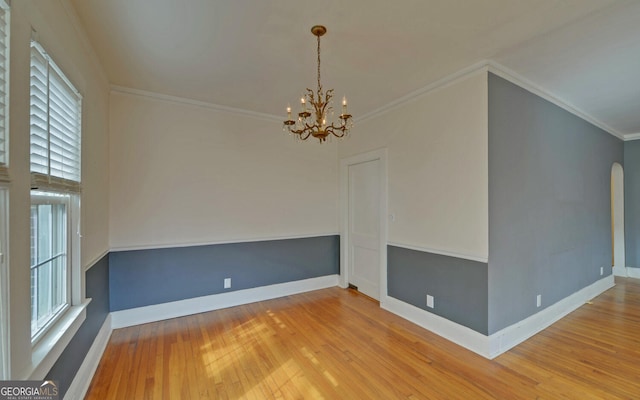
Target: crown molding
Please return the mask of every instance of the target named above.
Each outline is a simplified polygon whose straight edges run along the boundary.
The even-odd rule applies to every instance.
[[[154,92],[131,88],[115,85],[111,85],[111,92],[128,95],[148,98],[161,101],[188,105],[210,109],[215,111],[244,116],[252,118],[274,122],[282,123],[282,118],[275,115],[257,112],[244,109],[226,106],[177,96],[163,94]]]
[[[442,78],[392,101],[359,117],[354,118],[354,123],[360,123],[379,116],[413,101],[429,93],[456,83],[479,73],[490,72],[519,86],[603,130],[615,137],[625,141],[640,139],[640,133],[624,134],[602,122],[563,99],[512,70],[492,60],[483,60],[459,70]],[[263,113],[186,98],[115,85],[111,85],[111,92],[148,98],[163,101],[183,104],[206,108],[221,112],[244,116],[268,121],[281,123],[281,116]]]
[[[571,113],[614,136],[622,140],[627,140],[624,134],[607,125],[585,112],[576,107],[567,101],[555,95],[550,91],[534,83],[521,75],[490,59],[488,62],[488,71],[517,85],[538,96]]]
[[[360,117],[355,119],[354,122],[361,122],[376,117],[413,101],[431,92],[445,87],[460,81],[481,72],[490,72],[517,85],[534,94],[573,114],[614,136],[622,140],[631,140],[640,139],[640,133],[626,135],[602,122],[563,99],[557,96],[550,91],[534,83],[528,79],[504,66],[492,60],[483,60],[457,71],[421,88],[411,92],[385,105],[365,114]]]
[[[457,71],[427,85],[411,92],[363,115],[354,119],[354,123],[362,122],[378,116],[418,99],[426,94],[453,84],[459,81],[481,72],[487,72],[489,63],[489,60],[483,60]]]
[[[632,134],[628,134],[624,135],[624,140],[627,141],[631,141],[640,139],[640,133],[634,133]]]

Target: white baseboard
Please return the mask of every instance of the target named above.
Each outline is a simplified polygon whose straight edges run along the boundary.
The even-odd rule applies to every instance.
[[[640,268],[630,267],[618,267],[614,266],[613,269],[613,274],[616,276],[633,278],[640,279]]]
[[[626,267],[626,276],[632,278],[640,279],[640,268],[638,268]]]
[[[392,297],[387,297],[381,307],[428,330],[476,353],[484,357],[488,357],[488,337],[469,328],[432,313],[419,308]]]
[[[64,397],[65,400],[70,400],[83,399],[87,392],[94,374],[98,366],[111,335],[112,329],[112,319],[111,314],[108,314],[94,341],[77,372]]]
[[[492,359],[510,349],[551,325],[595,297],[614,286],[614,279],[613,275],[609,275],[550,306],[539,312],[527,318],[501,330],[489,336],[489,349],[488,358]]]
[[[614,276],[626,277],[628,276],[627,269],[626,267],[614,266],[612,268],[612,272]]]
[[[267,300],[330,287],[338,286],[339,275],[330,275],[321,277],[277,284],[255,288],[241,290],[165,303],[112,312],[112,328],[115,329],[189,315],[225,308]]]
[[[614,286],[613,274],[606,277],[527,318],[488,336],[484,335],[464,326],[394,298],[387,297],[381,307],[478,354],[488,359],[492,359],[521,343],[581,306],[587,301]]]

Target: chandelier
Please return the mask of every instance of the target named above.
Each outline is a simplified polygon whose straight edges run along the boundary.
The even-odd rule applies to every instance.
[[[290,106],[287,107],[287,120],[284,121],[284,128],[301,140],[305,140],[311,137],[317,138],[321,143],[326,141],[328,136],[332,135],[338,138],[342,138],[347,135],[353,124],[351,115],[347,113],[347,101],[345,96],[342,100],[342,111],[337,122],[329,122],[328,117],[333,117],[333,109],[331,103],[334,90],[330,89],[324,92],[321,84],[320,67],[320,37],[324,35],[327,31],[325,27],[320,25],[316,25],[311,28],[311,32],[317,37],[317,59],[318,63],[317,74],[317,92],[314,93],[311,89],[307,88],[307,93],[300,98],[300,111],[296,120],[292,120],[292,111]]]

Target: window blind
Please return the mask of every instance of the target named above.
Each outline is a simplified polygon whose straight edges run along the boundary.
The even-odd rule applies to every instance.
[[[9,42],[8,38],[9,28],[9,11],[5,1],[0,1],[0,181],[5,182],[9,181],[7,163],[8,165],[8,159],[7,155],[8,151],[8,103],[8,86],[9,78],[8,74],[9,70],[8,64],[9,56]]]
[[[32,41],[31,50],[30,89],[30,168],[33,188],[70,192],[79,192],[81,179],[81,96],[43,49],[39,43]]]

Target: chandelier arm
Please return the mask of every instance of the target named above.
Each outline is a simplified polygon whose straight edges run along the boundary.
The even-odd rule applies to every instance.
[[[331,126],[327,127],[326,131],[339,138],[341,138],[345,136],[346,132],[346,128],[342,126],[335,126],[332,122]],[[336,131],[337,130],[341,133],[337,133]]]
[[[290,126],[289,127],[289,132],[296,134],[300,134],[306,131],[307,129],[306,127],[302,129],[296,129],[292,127],[294,125]]]
[[[305,131],[309,131],[311,134],[314,131],[318,130],[319,126],[317,124],[313,124],[305,123]]]
[[[292,130],[289,132],[300,135],[306,132],[307,130],[307,128],[303,128],[305,129],[300,129]]]
[[[291,130],[292,133],[301,134],[306,132],[310,133],[314,132],[312,131],[318,127],[315,125],[310,125],[309,123],[305,122],[304,123],[304,128],[302,129],[295,129]]]

